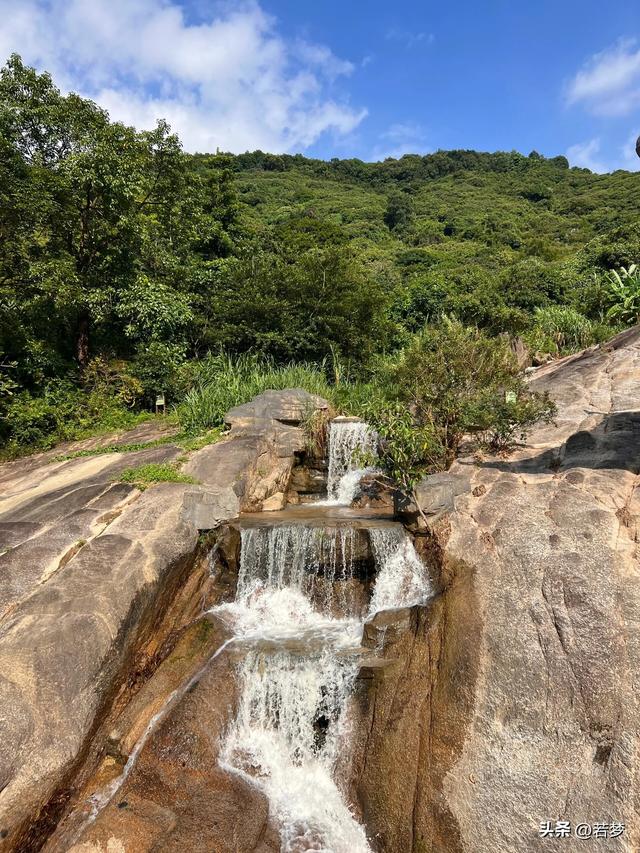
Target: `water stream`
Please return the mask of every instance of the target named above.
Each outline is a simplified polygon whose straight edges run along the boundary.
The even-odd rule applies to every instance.
[[[220,744],[220,765],[263,789],[280,834],[282,853],[371,853],[369,842],[341,787],[342,770],[348,769],[351,739],[349,710],[363,654],[372,655],[361,646],[365,621],[380,611],[426,603],[432,592],[427,574],[404,527],[384,519],[363,518],[354,511],[325,509],[311,518],[291,515],[285,520],[245,520],[241,529],[241,553],[235,601],[211,609],[230,626],[233,635],[191,679],[168,697],[133,749],[120,776],[92,796],[76,837],[91,823],[124,785],[145,743],[179,700],[199,681],[211,663],[232,642],[235,650],[239,695],[237,710]],[[361,474],[357,467],[358,451],[371,452],[376,438],[365,424],[344,422],[332,427],[329,504],[339,504],[346,496],[345,480]]]
[[[215,608],[217,614],[233,621],[236,642],[245,650],[237,669],[241,693],[238,711],[222,745],[221,764],[263,788],[280,831],[284,853],[300,853],[311,850],[335,853],[365,853],[370,850],[364,829],[353,815],[336,778],[336,764],[348,754],[349,738],[348,709],[359,667],[364,620],[380,609],[424,602],[430,593],[428,578],[407,534],[400,526],[383,524],[368,531],[377,577],[371,598],[362,607],[362,596],[352,592],[363,584],[354,571],[354,527],[342,524],[322,527],[291,523],[242,530],[241,564],[236,602]]]
[[[363,475],[375,469],[363,467],[362,459],[376,455],[377,437],[375,433],[365,422],[334,421],[330,424],[329,435],[329,462],[327,492],[327,505],[350,505],[354,498],[357,487]]]

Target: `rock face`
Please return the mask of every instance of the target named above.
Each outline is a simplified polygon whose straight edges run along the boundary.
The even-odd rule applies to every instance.
[[[640,566],[638,557],[640,444],[640,330],[635,329],[602,346],[539,369],[530,377],[534,389],[548,390],[558,405],[557,425],[538,429],[509,458],[460,459],[447,474],[427,478],[417,491],[420,507],[399,507],[433,576],[436,594],[428,605],[379,613],[365,626],[363,660],[351,711],[352,750],[340,779],[377,853],[521,853],[580,849],[578,838],[539,838],[541,823],[626,825],[617,837],[593,837],[583,846],[599,853],[632,853],[640,848]],[[233,596],[240,543],[239,525],[222,523],[242,510],[269,510],[270,523],[287,520],[278,508],[295,483],[307,487],[310,474],[291,475],[306,446],[301,422],[309,409],[327,404],[300,391],[268,392],[229,413],[227,439],[193,454],[185,467],[199,484],[164,484],[143,492],[112,480],[118,471],[146,461],[178,460],[181,450],[169,443],[136,452],[58,461],[50,455],[0,468],[3,584],[0,597],[0,847],[7,850],[88,853],[190,849],[236,853],[273,853],[281,847],[263,795],[246,780],[228,774],[217,764],[220,736],[234,711],[237,697],[224,625],[202,616],[202,609]],[[86,822],[91,794],[118,779],[138,744],[138,760],[96,819]],[[212,576],[204,547],[197,544],[202,530],[217,549],[219,567]]]
[[[223,853],[276,853],[280,849],[279,836],[269,823],[268,804],[260,791],[237,775],[229,774],[219,764],[218,745],[235,709],[237,689],[232,654],[226,647],[227,631],[215,618],[206,616],[187,630],[176,647],[115,722],[108,735],[113,748],[82,792],[79,806],[64,820],[43,848],[48,853],[96,853],[113,848],[128,851],[152,851],[214,850]],[[137,718],[150,719],[150,709],[156,712],[156,722],[125,779],[123,775],[122,747],[129,755],[144,735],[144,725],[136,724]],[[89,796],[103,796],[106,802],[94,819],[87,819]],[[120,778],[123,784],[109,792],[109,785]]]
[[[541,368],[531,378],[533,388],[549,391],[558,404],[557,425],[536,429],[526,445],[507,459],[459,460],[447,476],[424,482],[420,493],[432,523],[418,538],[442,589],[428,610],[427,628],[404,635],[415,638],[403,652],[384,642],[384,655],[402,661],[387,676],[370,679],[365,707],[375,700],[368,722],[367,753],[355,782],[364,814],[383,851],[494,853],[578,849],[579,839],[538,837],[541,822],[563,820],[576,824],[626,824],[621,836],[585,840],[591,851],[633,851],[640,849],[640,569],[637,544],[640,519],[640,330],[634,328],[605,345]]]
[[[230,438],[233,442],[234,452],[230,454],[227,442],[214,445],[196,453],[184,470],[209,487],[220,490],[220,480],[233,483],[232,492],[236,497],[238,510],[261,510],[264,502],[277,493],[286,493],[296,456],[305,450],[305,436],[300,426],[308,412],[328,410],[328,402],[299,388],[285,391],[266,391],[249,403],[234,408],[226,416],[226,423],[231,427]],[[233,500],[232,494],[227,494],[224,499]]]
[[[296,450],[305,444],[299,425],[305,410],[328,405],[301,390],[262,394],[253,404],[233,411],[231,432],[224,441],[194,453],[185,468],[200,484],[162,483],[142,492],[129,484],[114,482],[121,470],[150,462],[176,461],[183,452],[170,442],[134,452],[63,459],[51,453],[0,468],[0,850],[37,850],[61,813],[72,780],[95,751],[94,736],[115,703],[130,695],[166,655],[181,630],[209,603],[229,593],[227,581],[215,586],[205,565],[194,571],[200,533],[286,489]],[[122,445],[142,440],[138,433],[117,438]],[[86,443],[65,448],[67,454],[86,449]],[[146,440],[158,438],[146,429]]]
[[[376,850],[410,851],[421,848],[413,843],[420,815],[416,813],[417,793],[426,787],[428,770],[422,759],[429,723],[431,673],[430,668],[430,644],[433,640],[425,607],[406,609],[379,613],[365,627],[363,644],[379,656],[371,665],[365,660],[358,679],[353,727],[357,734],[353,747],[353,769],[350,784],[351,799],[361,804],[361,816]]]

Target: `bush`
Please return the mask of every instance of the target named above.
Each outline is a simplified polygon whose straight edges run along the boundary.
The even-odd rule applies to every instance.
[[[611,327],[590,320],[575,309],[569,306],[553,305],[535,309],[533,327],[521,336],[531,352],[555,354],[564,354],[576,351],[607,339],[611,334]]]
[[[608,273],[608,300],[610,305],[607,315],[612,320],[621,322],[625,325],[632,325],[640,323],[640,268],[635,263],[627,268],[621,267],[619,272],[613,269]]]
[[[126,363],[122,361],[110,361],[101,356],[96,356],[88,364],[82,374],[84,388],[92,394],[102,397],[107,397],[129,408],[133,408],[143,393],[143,388],[140,382],[128,372]]]
[[[20,455],[24,453],[47,449],[62,441],[79,439],[100,432],[131,427],[149,415],[136,415],[120,400],[110,394],[98,390],[86,391],[67,381],[46,388],[42,395],[36,396],[26,391],[16,394],[7,410],[4,420],[5,442],[3,456],[8,457]]]
[[[130,369],[131,374],[139,382],[143,398],[147,404],[153,405],[157,393],[165,393],[167,401],[173,403],[184,394],[181,369],[185,361],[186,349],[185,345],[181,343],[176,344],[158,341],[151,341],[143,350],[139,351],[132,363]]]
[[[410,495],[417,484],[427,472],[442,468],[446,453],[434,424],[417,424],[413,415],[402,403],[388,401],[383,398],[372,398],[359,408],[359,413],[376,432],[380,438],[379,445],[379,464],[386,475],[406,493]]]
[[[530,391],[522,379],[515,357],[506,340],[488,337],[477,329],[465,327],[458,320],[445,320],[438,326],[428,328],[414,338],[397,359],[385,362],[380,374],[383,398],[394,404],[386,413],[382,404],[362,406],[362,414],[373,419],[373,424],[387,440],[387,472],[398,480],[398,471],[407,468],[406,483],[414,482],[421,472],[448,467],[455,457],[463,437],[469,434],[477,435],[482,442],[496,448],[505,448],[517,434],[524,439],[529,428],[538,421],[550,422],[556,407],[547,397]]]

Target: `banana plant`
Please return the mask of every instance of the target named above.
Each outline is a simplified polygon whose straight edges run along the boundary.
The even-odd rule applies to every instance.
[[[608,284],[608,295],[611,305],[607,313],[608,318],[620,321],[628,325],[640,324],[640,269],[637,264],[633,264],[627,268],[621,266],[620,271],[612,270],[607,274]]]

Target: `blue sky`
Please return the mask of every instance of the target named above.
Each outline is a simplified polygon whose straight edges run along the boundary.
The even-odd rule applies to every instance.
[[[15,50],[38,68],[50,70],[61,87],[92,97],[107,108],[113,117],[143,128],[166,116],[189,150],[242,150],[299,151],[311,156],[373,159],[445,148],[538,151],[546,155],[566,154],[573,163],[599,171],[640,167],[632,143],[640,132],[640,8],[635,0],[588,0],[459,2],[448,4],[410,0],[356,2],[271,0],[242,2],[187,0],[0,0],[0,58]]]

